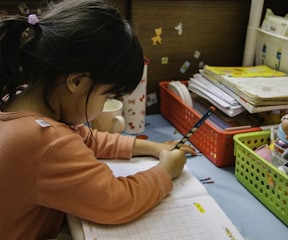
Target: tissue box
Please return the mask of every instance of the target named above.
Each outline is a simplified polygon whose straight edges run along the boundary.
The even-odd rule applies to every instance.
[[[269,32],[262,29],[257,29],[256,53],[255,61],[256,65],[266,65],[274,69],[288,73],[288,37],[287,37]]]

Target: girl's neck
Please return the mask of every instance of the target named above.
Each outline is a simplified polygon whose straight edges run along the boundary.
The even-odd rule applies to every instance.
[[[13,99],[13,101],[3,107],[2,111],[7,112],[36,112],[42,115],[55,119],[57,119],[57,114],[48,107],[44,99],[44,95],[42,89],[44,89],[40,86],[32,86],[34,87],[29,87],[25,89]]]

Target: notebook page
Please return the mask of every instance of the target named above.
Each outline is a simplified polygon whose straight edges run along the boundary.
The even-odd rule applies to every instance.
[[[195,196],[206,195],[207,191],[201,182],[191,174],[186,165],[183,171],[177,179],[173,181],[173,190],[168,197],[166,197],[165,201],[173,200],[181,198],[185,198]],[[154,158],[150,157],[136,157],[129,160],[98,160],[106,163],[112,170],[115,176],[125,176],[133,174],[140,171],[146,170],[156,165],[159,161]],[[71,215],[67,214],[66,216],[69,224],[70,229],[73,239],[82,240],[87,240],[87,234],[93,236],[94,233],[89,231],[91,223],[83,221],[81,219]],[[93,240],[96,238],[92,238]]]
[[[83,228],[86,240],[125,240],[129,239],[138,240],[168,240],[172,239],[187,240],[232,240],[244,240],[235,227],[214,200],[208,195],[186,199],[179,199],[171,201],[165,201],[160,204],[137,219],[129,223],[120,225],[101,225],[82,220]]]
[[[202,195],[207,194],[207,190],[199,180],[190,173],[189,169],[185,166],[182,173],[178,178],[173,181],[173,190],[168,197],[168,199],[189,197]],[[112,169],[114,176],[125,176],[132,175],[138,172],[146,170],[158,164],[159,161],[154,158],[150,157],[137,157],[130,160],[102,160]]]
[[[288,77],[273,77],[269,78],[265,77],[245,78],[235,78],[227,76],[223,76],[223,83],[230,87],[236,92],[243,93],[253,100],[258,98],[263,99],[278,98],[282,98],[286,99],[288,96],[287,92],[288,90]]]

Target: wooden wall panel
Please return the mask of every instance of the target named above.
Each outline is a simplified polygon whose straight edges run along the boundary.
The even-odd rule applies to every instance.
[[[23,15],[20,11],[18,7],[20,3],[25,3],[29,10],[35,12],[35,8],[36,9],[42,6],[43,1],[32,0],[24,1],[10,0],[12,1],[1,1],[0,4],[0,10],[8,12],[8,14],[19,14]]]
[[[136,0],[132,2],[132,25],[138,36],[143,47],[144,53],[151,61],[148,70],[148,94],[157,90],[159,81],[167,80],[190,79],[188,78],[198,71],[199,62],[202,61],[207,64],[214,65],[240,65],[242,62],[242,58],[250,7],[250,1],[239,0],[223,1],[205,1],[201,0],[187,1],[144,1]],[[154,35],[154,29],[162,26],[162,44],[154,46],[151,39]],[[179,37],[177,31],[173,28],[180,22],[182,22],[183,28],[183,35]],[[179,71],[182,65],[186,60],[190,62],[190,66],[184,74]],[[147,112],[150,113],[158,112],[158,105],[147,108]],[[161,64],[162,57],[168,57],[168,64]],[[201,53],[199,58],[194,57],[195,50]]]
[[[129,18],[130,16],[130,12],[127,12],[131,10],[129,9],[128,8],[127,0],[109,0],[114,6],[118,8],[121,15],[125,18]]]

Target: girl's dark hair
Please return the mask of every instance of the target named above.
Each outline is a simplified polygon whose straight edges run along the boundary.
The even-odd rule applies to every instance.
[[[26,18],[18,16],[8,17],[0,21],[0,103],[5,101],[7,95],[11,101],[22,85],[30,85],[39,80],[44,81],[47,90],[44,97],[49,107],[49,95],[56,83],[57,77],[62,74],[77,73],[88,73],[95,85],[100,84],[112,84],[112,88],[107,92],[115,94],[125,94],[134,91],[141,78],[144,64],[142,49],[136,37],[132,32],[129,24],[121,18],[116,8],[102,0],[65,0],[56,4],[39,16],[39,22],[34,25],[29,24]]]

